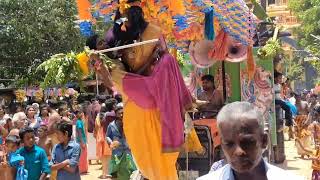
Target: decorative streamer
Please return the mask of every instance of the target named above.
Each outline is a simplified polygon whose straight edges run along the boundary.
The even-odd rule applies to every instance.
[[[251,42],[248,47],[247,56],[247,69],[249,80],[253,79],[255,71],[255,61],[253,57],[253,41],[249,41]],[[249,29],[249,38],[252,39],[254,34],[254,23],[251,14],[251,9],[249,9],[248,18],[248,23],[250,28]]]
[[[205,35],[206,39],[211,40],[213,40],[215,36],[214,27],[214,19],[213,14],[214,16],[213,9],[209,10],[211,11],[205,12]]]
[[[90,0],[77,0],[77,4],[79,17],[80,20],[91,20],[92,18],[91,11],[90,13],[91,3],[88,1]]]
[[[253,49],[251,45],[248,46],[247,55],[247,69],[249,80],[253,79],[255,71],[255,62],[253,56]]]
[[[79,28],[80,26],[80,31],[81,35],[83,35],[85,37],[89,37],[93,35],[94,33],[92,29],[92,23],[88,21],[82,21],[81,23],[80,21]]]
[[[218,34],[216,38],[215,39],[213,49],[208,53],[208,57],[212,59],[221,61],[226,59],[228,51],[228,43],[225,42],[228,42],[228,34],[221,30]]]

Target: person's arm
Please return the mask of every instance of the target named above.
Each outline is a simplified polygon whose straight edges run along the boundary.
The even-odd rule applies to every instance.
[[[67,159],[68,160],[64,160],[64,161],[60,163],[54,164],[51,166],[51,170],[58,170],[62,169],[66,166],[69,165],[69,160]]]
[[[55,145],[52,151],[52,157],[51,161],[52,163],[51,170],[58,170],[63,168],[69,164],[69,162],[70,161],[66,160],[60,163],[56,163],[56,149],[58,145]]]
[[[48,149],[48,155],[47,153],[48,159],[50,162],[52,158],[53,145],[52,141],[49,137],[47,144],[46,145]]]
[[[105,137],[108,144],[110,145],[112,143],[113,137],[111,123],[110,123],[107,128],[106,137]]]
[[[64,167],[63,169],[71,173],[74,173],[76,169],[77,165],[78,167],[81,151],[81,149],[79,145],[75,145],[77,146],[74,146],[71,157],[69,160],[69,164]]]
[[[103,77],[102,80],[105,85],[109,88],[112,88],[113,87],[113,83],[111,78],[111,74],[108,69],[106,65],[103,62],[98,56],[99,55],[91,55],[91,57],[95,63],[94,64],[95,70],[98,75],[102,77]]]
[[[50,174],[51,171],[50,170],[49,163],[47,157],[47,156],[44,150],[41,153],[41,158],[40,158],[42,169],[42,173],[39,179],[40,180],[45,180],[48,174]]]

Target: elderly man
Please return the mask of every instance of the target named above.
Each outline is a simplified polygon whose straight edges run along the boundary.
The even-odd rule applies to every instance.
[[[268,141],[268,136],[264,133],[263,122],[264,124],[263,116],[253,105],[247,102],[234,102],[223,107],[217,116],[218,126],[221,136],[223,150],[228,164],[217,170],[197,179],[200,180],[268,180],[288,179],[293,180],[303,179],[281,169],[269,164],[263,160],[262,155],[263,150],[267,147]]]

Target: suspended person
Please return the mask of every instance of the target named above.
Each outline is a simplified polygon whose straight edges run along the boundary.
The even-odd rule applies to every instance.
[[[183,144],[184,139],[183,134],[183,121],[185,110],[191,108],[192,104],[192,99],[190,94],[184,83],[179,67],[175,58],[168,53],[160,28],[154,24],[146,22],[144,18],[142,9],[139,1],[133,0],[128,0],[130,6],[120,13],[119,9],[116,13],[114,26],[109,32],[111,35],[109,42],[99,41],[98,37],[89,39],[88,44],[91,49],[103,49],[109,47],[131,44],[137,41],[144,41],[154,39],[159,39],[159,43],[153,43],[126,49],[120,51],[118,55],[121,55],[121,62],[116,60],[113,62],[116,66],[110,73],[104,64],[95,56],[90,57],[96,61],[94,61],[96,72],[103,77],[104,84],[112,89],[114,81],[116,87],[121,93],[123,98],[124,106],[123,126],[125,135],[130,148],[139,169],[145,177],[151,180],[177,180],[178,178],[175,164],[178,157],[179,151]]]

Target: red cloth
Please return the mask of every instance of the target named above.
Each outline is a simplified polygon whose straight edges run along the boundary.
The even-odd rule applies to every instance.
[[[79,172],[82,173],[87,173],[88,171],[88,163],[87,150],[87,146],[84,147],[86,148],[81,148],[81,152],[79,162]]]

